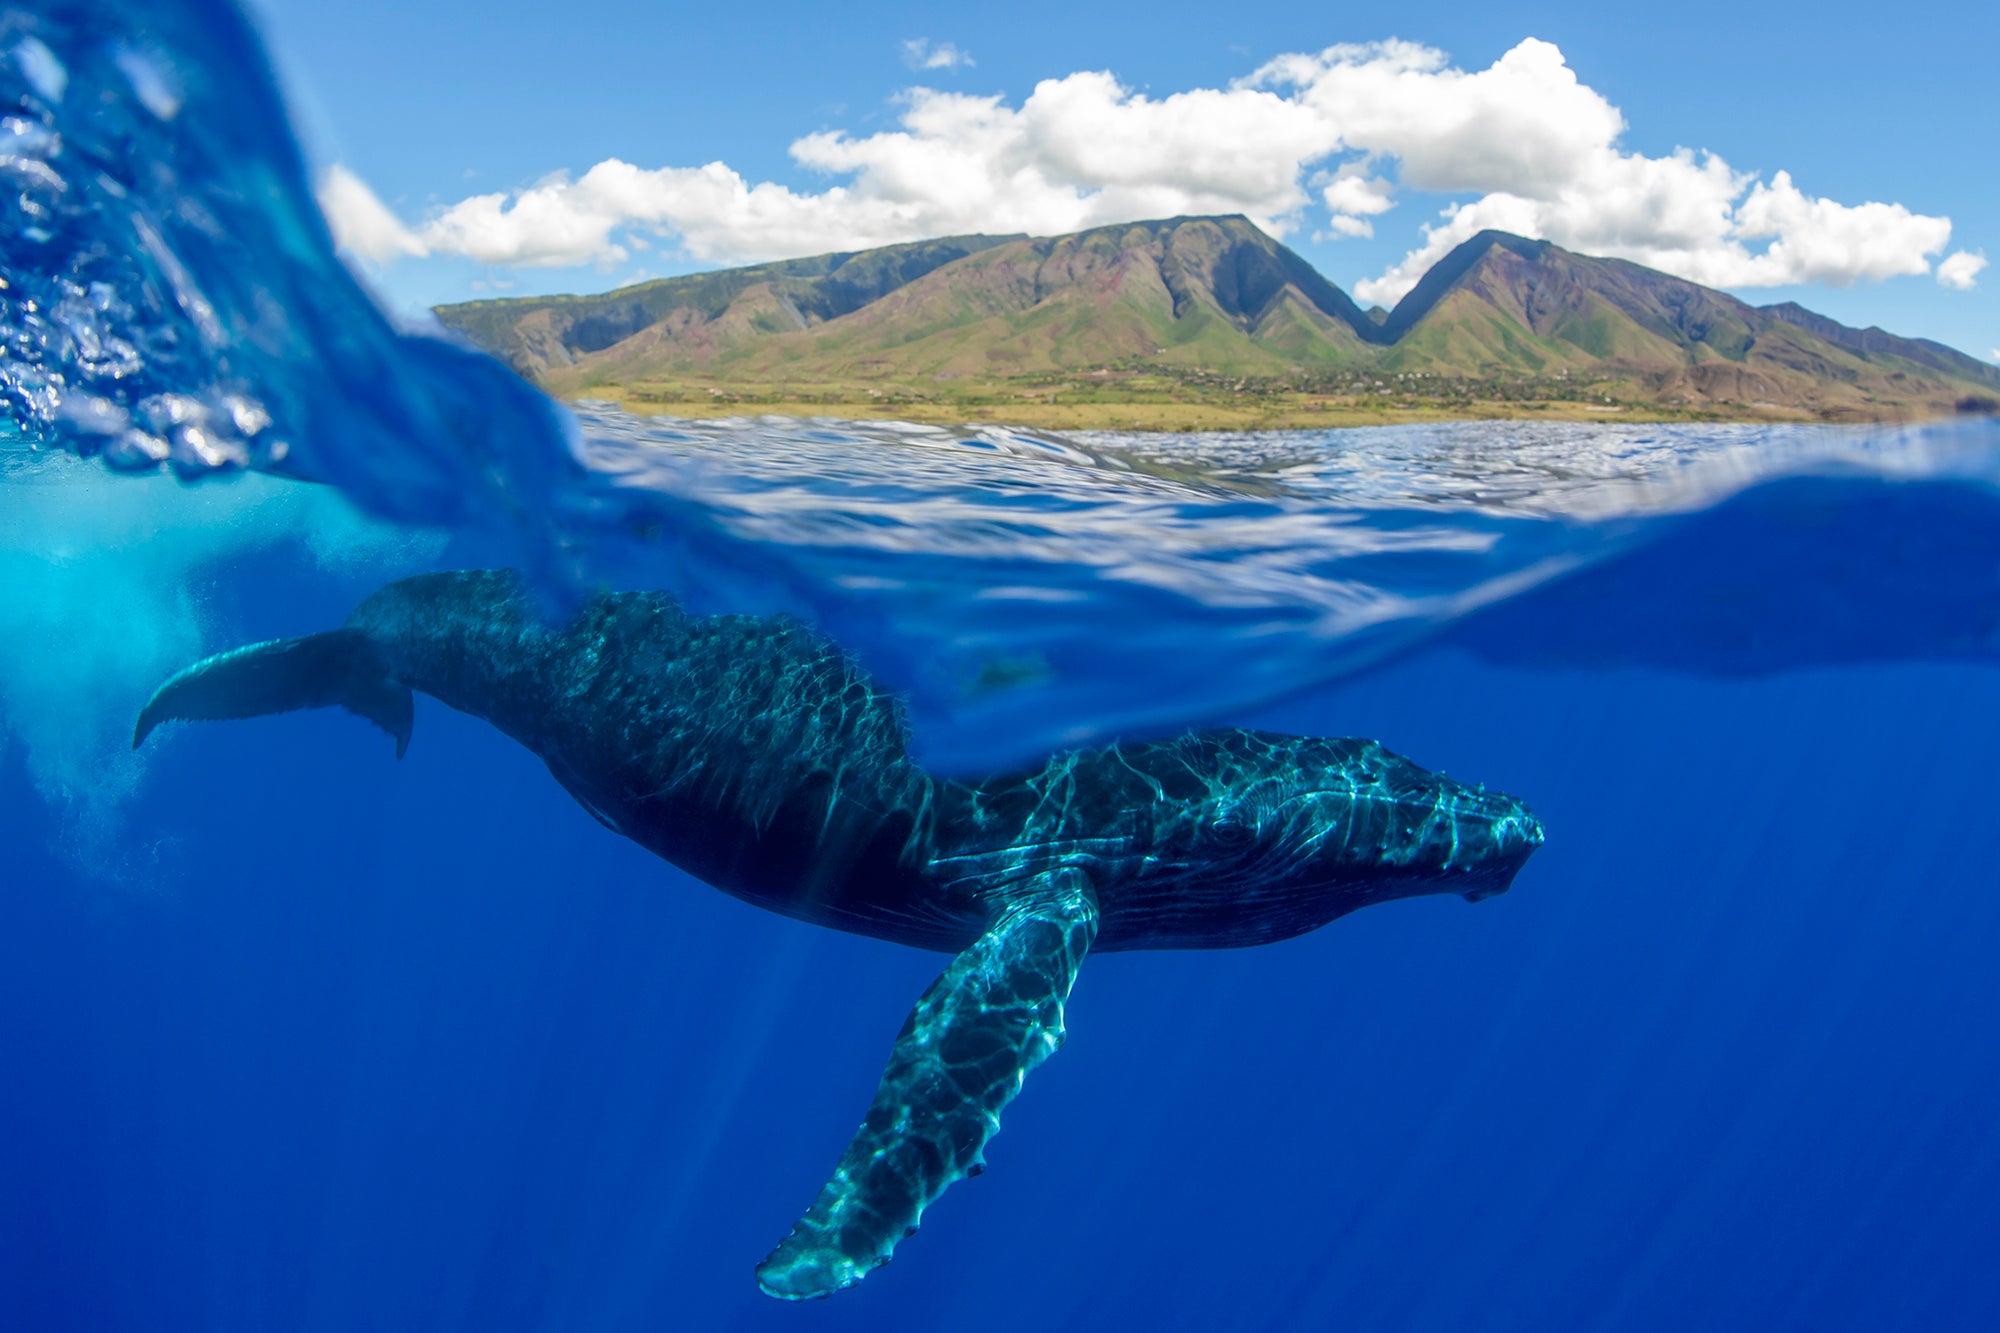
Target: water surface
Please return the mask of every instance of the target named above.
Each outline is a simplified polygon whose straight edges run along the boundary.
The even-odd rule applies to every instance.
[[[1086,435],[764,419],[692,423],[554,406],[476,354],[385,319],[333,255],[252,35],[230,9],[180,1],[9,9],[0,31],[0,280],[0,832],[11,851],[0,902],[0,1311],[30,1328],[928,1328],[1100,1327],[1437,1329],[1993,1327],[1989,1237],[2000,1230],[2000,1053],[1984,1032],[2000,1004],[1991,781],[2000,742],[2000,431],[1985,421],[1867,429],[1518,424],[1198,437]],[[1071,1040],[1013,1106],[986,1175],[951,1192],[888,1269],[823,1307],[786,1309],[757,1294],[750,1269],[812,1197],[867,1101],[897,1025],[942,960],[753,912],[607,834],[523,750],[426,699],[407,760],[354,718],[315,713],[166,732],[135,756],[130,720],[162,677],[209,650],[328,627],[377,585],[422,569],[506,563],[531,570],[555,613],[588,586],[667,588],[700,609],[807,615],[908,696],[925,761],[965,773],[1100,739],[1227,723],[1377,737],[1420,762],[1527,797],[1550,841],[1504,897],[1391,903],[1266,950],[1092,959],[1070,1004]]]

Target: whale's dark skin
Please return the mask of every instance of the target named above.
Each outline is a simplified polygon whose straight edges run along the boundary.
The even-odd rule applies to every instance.
[[[1373,742],[1230,730],[1060,753],[1039,768],[971,783],[935,777],[911,761],[903,707],[831,642],[789,617],[690,616],[663,594],[599,594],[563,625],[550,625],[510,572],[420,575],[377,591],[336,631],[221,653],[178,674],[159,689],[137,722],[135,746],[162,720],[237,717],[336,703],[371,719],[407,745],[414,689],[489,722],[541,757],[559,782],[606,825],[732,896],[805,921],[957,955],[906,1022],[864,1123],[812,1208],[758,1271],[766,1291],[787,1298],[829,1294],[877,1267],[950,1182],[978,1171],[1000,1110],[1062,1037],[1062,1006],[1086,951],[1245,946],[1292,937],[1367,904],[1436,891],[1478,898],[1504,890],[1542,839],[1541,826],[1520,802],[1428,772]]]

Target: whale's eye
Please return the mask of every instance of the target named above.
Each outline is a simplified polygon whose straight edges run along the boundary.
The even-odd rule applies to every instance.
[[[1247,844],[1253,836],[1253,831],[1248,821],[1238,812],[1232,810],[1220,813],[1212,821],[1210,827],[1211,836],[1223,846],[1233,848]]]

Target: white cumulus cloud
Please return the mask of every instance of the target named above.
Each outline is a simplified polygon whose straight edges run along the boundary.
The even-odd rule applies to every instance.
[[[1961,250],[1954,253],[1939,263],[1936,270],[1936,279],[1940,284],[1953,290],[1968,291],[1975,288],[1977,275],[1989,265],[1983,252],[1969,252]]]
[[[1309,199],[1301,182],[1301,162],[1324,155],[1333,142],[1312,112],[1261,89],[1196,90],[1155,100],[1127,89],[1106,73],[1083,73],[1043,82],[1019,108],[999,98],[914,89],[903,96],[899,128],[858,138],[836,130],[808,135],[790,147],[801,166],[847,182],[808,192],[769,182],[751,183],[725,164],[647,169],[611,158],[575,179],[557,175],[512,194],[473,195],[431,218],[416,235],[426,249],[495,264],[557,266],[621,262],[630,254],[619,234],[634,226],[673,234],[694,258],[728,262],[784,257],[979,231],[1055,234],[1101,224],[1176,215],[1245,212],[1279,235]]]
[[[1394,205],[1393,184],[1385,179],[1370,175],[1370,163],[1360,161],[1343,164],[1330,178],[1322,182],[1321,197],[1330,214],[1326,231],[1319,234],[1319,238],[1346,237],[1373,237],[1373,224],[1367,219],[1388,212]]]
[[[904,61],[910,68],[922,70],[972,67],[975,63],[970,55],[949,41],[932,44],[929,39],[920,37],[906,40],[900,44]]]
[[[419,257],[429,252],[426,244],[388,209],[365,182],[338,163],[324,173],[318,191],[318,201],[338,245],[372,263],[383,264],[402,257]]]
[[[689,257],[722,263],[770,259],[967,232],[1055,234],[1101,224],[1187,214],[1244,213],[1277,237],[1308,225],[1322,238],[1371,235],[1412,194],[1433,199],[1416,247],[1387,271],[1355,286],[1361,300],[1393,303],[1442,254],[1483,228],[1501,228],[1589,253],[1627,258],[1714,286],[1838,284],[1929,272],[1950,241],[1951,221],[1890,202],[1843,202],[1810,194],[1786,172],[1739,172],[1716,152],[1683,147],[1658,157],[1624,150],[1625,117],[1605,96],[1582,82],[1553,43],[1528,38],[1482,70],[1459,69],[1434,48],[1396,40],[1278,57],[1227,88],[1196,88],[1155,98],[1096,70],[1043,80],[1022,100],[917,87],[899,95],[896,126],[862,136],[835,129],[802,136],[789,147],[795,163],[824,179],[810,188],[747,179],[727,165],[644,167],[614,159],[508,193],[476,194],[406,227],[350,176],[323,196],[345,244],[380,261],[431,252],[502,265],[620,264],[651,235],[669,238]],[[958,47],[916,38],[903,51],[923,69],[970,64]],[[1985,259],[1961,250],[1935,266],[1943,285],[1969,288]]]
[[[1552,199],[1499,191],[1443,209],[1441,222],[1424,225],[1424,242],[1379,278],[1355,284],[1361,299],[1389,303],[1401,297],[1435,261],[1481,230],[1492,228],[1555,242],[1582,252],[1628,259],[1711,286],[1740,288],[1797,284],[1850,285],[1856,281],[1926,273],[1929,256],[1944,248],[1950,236],[1950,219],[1916,214],[1901,205],[1867,203],[1851,206],[1803,194],[1782,170],[1769,182],[1749,183],[1713,154],[1699,159],[1684,151],[1663,159],[1614,155]]]

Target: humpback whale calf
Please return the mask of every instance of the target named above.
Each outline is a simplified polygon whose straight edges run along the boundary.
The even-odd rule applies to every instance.
[[[1037,769],[971,782],[932,775],[910,760],[904,708],[837,646],[791,617],[692,616],[663,594],[599,593],[559,625],[546,621],[518,575],[475,570],[417,576],[379,589],[337,630],[237,648],[188,667],[161,685],[136,721],[134,748],[163,720],[229,719],[338,704],[375,723],[407,747],[416,690],[489,722],[542,758],[557,781],[606,826],[736,898],[809,922],[955,955],[904,1023],[865,1119],[807,1212],[756,1271],[764,1291],[787,1300],[831,1294],[879,1267],[951,1182],[979,1173],[1002,1109],[1063,1038],[1063,1006],[1087,951],[1248,946],[1293,937],[1368,904],[1439,891],[1476,899],[1505,890],[1544,835],[1523,803],[1428,772],[1370,740],[1299,737],[1238,729],[1062,752]]]

